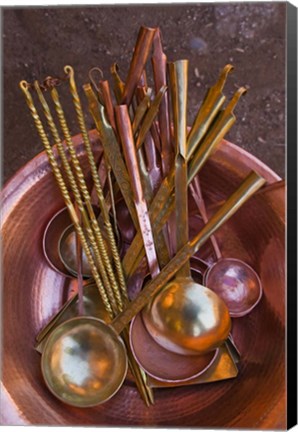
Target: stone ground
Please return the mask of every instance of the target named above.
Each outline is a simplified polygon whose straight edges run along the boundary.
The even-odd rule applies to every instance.
[[[235,110],[237,121],[226,138],[255,155],[283,177],[285,168],[285,36],[286,3],[262,2],[257,3],[221,3],[119,6],[6,8],[2,10],[3,64],[3,112],[3,181],[9,179],[18,169],[39,152],[42,148],[18,85],[21,79],[31,81],[36,78],[42,81],[47,75],[62,76],[64,65],[70,64],[75,68],[77,81],[80,85],[88,80],[88,72],[91,67],[98,66],[103,70],[105,78],[110,78],[109,66],[117,60],[121,76],[125,79],[138,31],[141,25],[161,27],[165,51],[170,61],[186,57],[190,60],[189,79],[188,119],[191,123],[208,86],[212,86],[225,63],[232,63],[235,67],[234,73],[229,77],[225,93],[229,98],[239,85],[249,86],[249,91]],[[92,119],[87,115],[88,127],[93,127]],[[73,133],[78,132],[74,126]]]

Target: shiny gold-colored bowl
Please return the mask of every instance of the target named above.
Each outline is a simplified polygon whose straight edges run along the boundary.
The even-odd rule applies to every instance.
[[[112,397],[122,385],[127,369],[127,358],[125,346],[114,331],[97,318],[84,316],[73,318],[59,325],[49,337],[42,353],[42,371],[45,382],[52,393],[64,403],[83,408],[95,406]],[[105,336],[109,333],[109,337]]]
[[[231,321],[228,309],[224,302],[211,290],[197,283],[190,277],[176,278],[171,282],[154,298],[149,307],[144,308],[143,315],[144,322],[148,331],[155,341],[165,348],[178,354],[195,355],[207,353],[219,347],[228,337],[231,327]]]
[[[241,354],[239,373],[236,378],[220,382],[187,387],[155,389],[155,405],[148,409],[142,401],[133,381],[128,377],[119,391],[113,398],[104,404],[83,409],[72,407],[60,401],[51,394],[44,382],[40,366],[40,354],[34,350],[35,336],[68,298],[72,289],[72,280],[55,271],[49,264],[43,254],[42,241],[44,230],[53,215],[64,205],[44,153],[41,153],[17,173],[6,185],[2,193],[2,270],[3,274],[2,311],[2,354],[1,423],[5,425],[116,426],[180,427],[209,428],[286,429],[285,399],[285,251],[284,188],[258,195],[250,199],[216,234],[223,256],[242,259],[254,268],[260,277],[263,288],[263,297],[255,309],[247,316],[233,320],[232,334]],[[280,179],[275,173],[248,153],[227,142],[223,143],[200,172],[200,180],[208,209],[214,208],[216,203],[225,199],[234,191],[251,169],[257,170],[271,183]],[[190,202],[190,228],[193,236],[202,224],[197,215],[194,203]],[[87,165],[80,136],[74,138],[78,153],[86,171]],[[101,151],[96,132],[91,132],[91,137],[96,155]],[[205,258],[210,247],[209,242],[199,253]]]

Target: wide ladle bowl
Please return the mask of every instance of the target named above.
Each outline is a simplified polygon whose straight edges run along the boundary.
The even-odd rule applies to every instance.
[[[50,391],[63,402],[73,406],[82,407],[92,407],[110,399],[120,388],[125,378],[128,365],[125,346],[122,340],[112,328],[99,319],[92,317],[77,317],[68,320],[60,325],[50,334],[43,351],[41,365],[43,377]]]
[[[218,357],[219,350],[216,349],[203,355],[198,354],[186,355],[177,354],[164,348],[154,340],[147,330],[143,320],[143,314],[138,314],[133,319],[130,326],[130,343],[133,354],[138,363],[147,374],[153,378],[164,383],[169,383],[176,384],[187,383],[201,376],[211,367]],[[201,271],[196,269],[197,261],[191,260],[191,273],[195,280],[202,281]]]
[[[264,184],[265,180],[253,171],[244,181],[238,189],[214,215],[197,236],[186,244],[152,281],[147,284],[133,302],[108,325],[98,319],[83,317],[64,323],[52,332],[45,345],[42,357],[42,368],[45,381],[50,390],[58,397],[65,402],[77,406],[91,406],[102,403],[112,397],[121,386],[125,378],[127,365],[127,355],[123,343],[118,335],[122,332],[135,315],[143,309],[153,296],[157,294],[175,274],[198,250],[219,227],[230,218],[245,201],[258,189]]]

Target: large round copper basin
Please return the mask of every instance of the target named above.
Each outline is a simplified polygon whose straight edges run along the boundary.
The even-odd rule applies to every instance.
[[[51,394],[43,381],[40,364],[40,355],[33,349],[35,336],[69,296],[71,280],[56,272],[49,265],[43,254],[42,241],[44,229],[53,215],[64,206],[45,154],[41,153],[20,170],[6,185],[2,193],[2,267],[3,271],[2,314],[3,329],[2,334],[2,379],[1,400],[2,425],[55,425],[164,426],[213,428],[282,429],[286,428],[285,407],[285,223],[284,213],[285,189],[281,188],[258,194],[249,200],[219,231],[217,236],[223,256],[241,259],[250,265],[259,275],[264,289],[263,297],[257,307],[246,317],[234,319],[232,333],[241,354],[238,377],[229,380],[194,386],[155,389],[155,405],[149,408],[144,405],[133,382],[127,379],[118,393],[105,404],[86,409],[74,408],[62,403]],[[207,207],[214,210],[216,202],[222,201],[232,193],[251,169],[257,170],[271,183],[280,180],[278,176],[258,160],[243,150],[224,140],[201,171],[200,180]],[[79,156],[86,170],[87,164],[81,140],[78,135],[75,140]],[[90,135],[94,144],[95,153],[99,155],[101,149],[96,132],[92,131]],[[194,205],[190,199],[190,216],[196,212]],[[192,231],[197,228],[192,223]]]

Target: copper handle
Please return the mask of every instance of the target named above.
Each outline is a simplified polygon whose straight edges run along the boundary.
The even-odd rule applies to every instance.
[[[129,117],[128,109],[127,105],[115,106],[116,119],[127,168],[130,176],[131,184],[135,200],[135,204],[139,220],[139,222],[145,250],[151,275],[154,277],[159,273],[159,268],[158,261],[154,244],[152,229],[147,206],[143,191],[138,164],[136,151],[134,143],[132,129]]]

